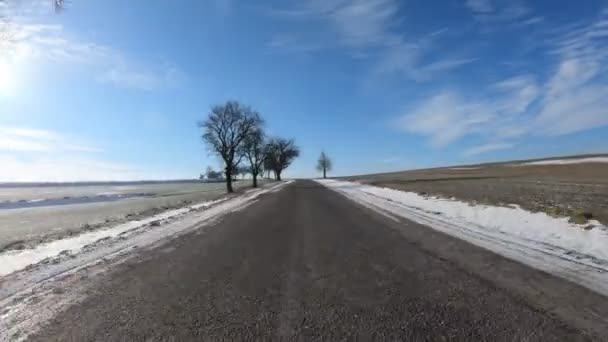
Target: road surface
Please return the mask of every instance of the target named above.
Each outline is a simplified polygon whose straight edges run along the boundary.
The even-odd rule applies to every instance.
[[[602,318],[586,311],[589,306],[601,311],[606,308],[605,299],[584,289],[411,222],[399,222],[366,209],[311,181],[298,181],[277,192],[263,195],[258,202],[241,211],[228,215],[212,227],[181,237],[118,266],[93,288],[86,299],[62,312],[30,340],[113,341],[204,340],[353,340],[538,340],[563,341],[601,339],[607,331]]]

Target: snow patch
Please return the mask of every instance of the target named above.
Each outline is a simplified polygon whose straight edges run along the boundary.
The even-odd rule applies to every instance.
[[[50,319],[66,307],[75,303],[87,295],[86,290],[96,274],[100,274],[128,259],[138,250],[158,247],[170,240],[209,225],[225,215],[243,209],[256,202],[260,195],[280,190],[292,182],[286,182],[264,187],[229,199],[201,203],[196,205],[200,210],[191,211],[160,226],[151,225],[132,230],[115,238],[108,238],[89,247],[82,248],[80,253],[56,256],[51,262],[39,263],[25,270],[13,273],[0,278],[0,309],[0,341],[7,339],[25,340],[30,334],[34,333]],[[82,277],[69,277],[72,275],[86,269]]]
[[[22,270],[31,265],[46,261],[59,256],[79,254],[82,250],[95,244],[101,240],[113,239],[123,237],[127,234],[151,226],[159,226],[161,222],[179,218],[191,212],[209,208],[217,205],[229,199],[225,197],[213,201],[209,201],[163,212],[153,216],[140,220],[136,220],[124,223],[110,228],[97,230],[81,234],[76,236],[41,244],[31,249],[19,250],[11,250],[0,253],[0,277]],[[268,188],[262,188],[256,191],[249,192],[242,198],[246,199],[250,199],[266,192],[276,192],[292,182],[281,183]],[[237,197],[230,202],[234,202],[241,197]]]
[[[0,277],[25,268],[29,265],[37,263],[49,258],[55,257],[62,253],[75,254],[85,247],[103,239],[112,238],[116,237],[126,232],[143,227],[157,221],[162,221],[182,215],[190,211],[213,205],[226,199],[222,199],[191,206],[167,211],[150,217],[145,219],[132,221],[109,228],[85,233],[72,237],[53,241],[41,244],[32,249],[7,251],[0,254]]]
[[[608,157],[590,157],[586,158],[580,158],[566,159],[548,160],[544,160],[524,163],[519,165],[563,165],[568,164],[591,163],[608,163]]]
[[[594,227],[590,230],[584,230],[582,226],[569,223],[567,218],[555,218],[542,213],[532,213],[517,206],[503,207],[484,205],[474,205],[470,203],[456,200],[422,196],[415,193],[377,187],[351,182],[331,180],[316,180],[320,183],[369,208],[420,223],[493,251],[507,257],[577,282],[601,293],[608,294],[608,229],[597,221],[589,221]]]

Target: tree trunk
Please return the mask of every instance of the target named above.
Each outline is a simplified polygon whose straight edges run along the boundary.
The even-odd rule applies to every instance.
[[[257,173],[252,173],[253,181],[253,188],[257,188],[258,185],[257,180]]]
[[[227,169],[226,172],[226,180],[227,192],[230,193],[235,192],[233,191],[232,182],[232,174],[231,170]]]
[[[276,174],[276,179],[277,181],[281,181],[281,172],[275,172]]]
[[[326,170],[327,169],[323,168],[323,178],[326,179]]]

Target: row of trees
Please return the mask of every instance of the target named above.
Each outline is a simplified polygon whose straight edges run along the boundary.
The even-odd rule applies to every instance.
[[[226,103],[212,107],[207,119],[199,123],[199,127],[203,130],[202,138],[209,150],[220,158],[224,165],[224,175],[228,192],[233,192],[232,181],[234,176],[239,173],[239,169],[244,162],[253,179],[253,186],[257,187],[257,178],[266,170],[273,170],[276,180],[281,180],[281,173],[299,156],[300,152],[293,139],[278,137],[267,138],[264,129],[264,121],[257,111],[236,101],[227,101]]]

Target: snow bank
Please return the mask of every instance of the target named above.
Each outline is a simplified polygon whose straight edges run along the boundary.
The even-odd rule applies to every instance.
[[[548,160],[544,160],[524,163],[520,165],[562,165],[567,164],[590,163],[608,163],[608,157],[590,157],[586,158],[580,158],[566,159]]]
[[[116,237],[126,232],[143,227],[157,221],[161,221],[177,217],[190,211],[210,206],[225,200],[224,198],[219,200],[210,201],[188,207],[171,210],[155,215],[145,219],[132,221],[109,228],[88,232],[72,237],[53,241],[41,244],[32,249],[6,251],[0,255],[0,277],[51,257],[56,256],[63,252],[77,253],[84,247],[103,239]]]
[[[263,193],[277,191],[292,181],[278,184],[268,188],[263,188],[249,192],[243,196],[239,196],[230,200],[227,198],[221,198],[217,200],[204,202],[177,209],[167,211],[150,217],[145,219],[132,221],[109,228],[88,232],[72,237],[53,241],[41,244],[31,249],[21,250],[12,250],[0,253],[0,277],[23,269],[29,266],[65,253],[72,255],[77,254],[85,248],[101,240],[117,238],[128,233],[132,233],[144,228],[169,220],[180,219],[190,213],[211,207],[228,211],[245,202],[250,201]],[[222,206],[223,202],[229,202],[224,206]]]
[[[596,221],[589,222],[595,226],[590,230],[585,230],[580,226],[569,223],[567,218],[555,218],[542,213],[531,213],[516,206],[510,207],[503,207],[484,205],[476,205],[456,200],[422,196],[415,193],[377,187],[350,182],[331,180],[317,180],[322,184],[345,195],[349,198],[374,210],[414,221],[455,236],[537,268],[560,275],[583,284],[595,290],[608,294],[608,229]]]

